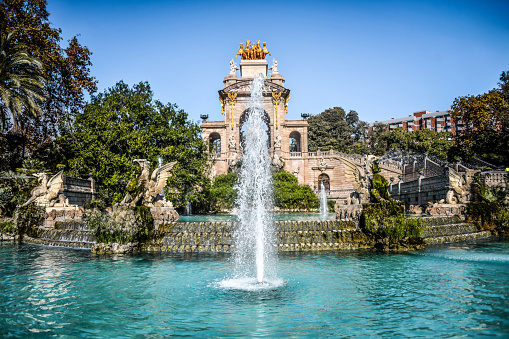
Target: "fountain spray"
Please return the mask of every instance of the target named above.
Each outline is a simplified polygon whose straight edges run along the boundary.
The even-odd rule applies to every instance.
[[[234,233],[234,253],[233,257],[235,268],[235,277],[240,278],[247,278],[255,276],[258,284],[263,283],[272,275],[275,257],[275,237],[272,217],[273,205],[273,198],[272,177],[270,169],[270,158],[268,150],[268,138],[263,117],[264,113],[263,104],[264,76],[260,74],[252,83],[246,126],[246,133],[243,151],[243,157],[239,182],[237,186],[238,192],[237,202],[239,223]]]
[[[324,185],[322,180],[321,184],[320,195],[320,220],[322,220],[322,221],[327,219],[328,209],[328,207],[326,193]]]

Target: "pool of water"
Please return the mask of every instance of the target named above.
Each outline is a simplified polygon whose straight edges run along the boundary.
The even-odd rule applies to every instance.
[[[231,268],[227,255],[183,254],[97,256],[85,251],[0,243],[0,337],[62,336],[67,337],[147,337],[184,336],[201,338],[218,337],[404,337],[460,337],[509,336],[509,242],[481,242],[430,248],[423,251],[401,254],[382,254],[371,252],[348,252],[321,254],[305,253],[280,253],[278,261],[280,283],[270,288],[245,289],[225,284]]]
[[[181,222],[206,222],[213,221],[211,222],[234,221],[238,221],[237,216],[235,215],[188,215],[190,216],[180,215],[178,221]],[[278,221],[282,220],[289,221],[317,221],[321,220],[319,213],[296,213],[290,214],[284,213],[286,214],[273,214],[273,219]],[[335,213],[328,213],[326,219],[327,220],[336,220]]]

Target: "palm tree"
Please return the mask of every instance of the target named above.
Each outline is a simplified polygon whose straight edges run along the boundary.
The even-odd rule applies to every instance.
[[[23,46],[14,42],[14,36],[13,32],[9,32],[5,38],[0,30],[0,114],[3,126],[5,127],[6,119],[10,112],[14,129],[18,130],[18,118],[24,112],[37,116],[41,111],[40,105],[46,98],[45,84],[42,72],[42,64],[40,60],[31,56],[23,50]]]

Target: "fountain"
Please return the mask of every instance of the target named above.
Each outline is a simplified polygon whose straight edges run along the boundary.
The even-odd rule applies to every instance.
[[[323,220],[327,220],[328,211],[328,207],[326,194],[325,189],[323,182],[321,182],[320,197],[320,220],[325,221]]]
[[[274,270],[275,252],[275,235],[272,217],[273,206],[270,164],[270,158],[268,150],[268,139],[263,120],[263,104],[264,77],[261,75],[253,80],[251,88],[251,96],[249,102],[249,115],[246,124],[246,146],[243,151],[243,160],[240,172],[240,181],[237,187],[238,191],[237,205],[238,209],[238,225],[233,234],[234,253],[232,257],[234,268],[233,279],[222,282],[227,286],[232,287],[241,285],[245,286],[254,284],[273,285],[277,281]]]

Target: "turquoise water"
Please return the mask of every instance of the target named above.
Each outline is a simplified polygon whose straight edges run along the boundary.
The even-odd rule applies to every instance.
[[[233,215],[192,215],[188,216],[180,215],[178,222],[207,222],[212,221],[216,222],[231,221],[238,221],[237,216]],[[296,213],[290,214],[284,213],[286,214],[273,214],[273,219],[280,221],[282,220],[287,221],[320,221],[320,213]],[[336,220],[335,213],[328,213],[325,220]]]
[[[87,251],[71,250],[5,243],[0,243],[0,337],[145,337],[158,338],[167,336],[210,337],[380,337],[509,337],[509,242],[479,242],[475,243],[432,248],[423,251],[403,254],[379,254],[371,252],[348,252],[325,254],[279,254],[279,276],[286,282],[277,288],[252,291],[223,288],[220,283],[229,273],[230,265],[227,255],[187,255],[181,254],[96,256]]]

